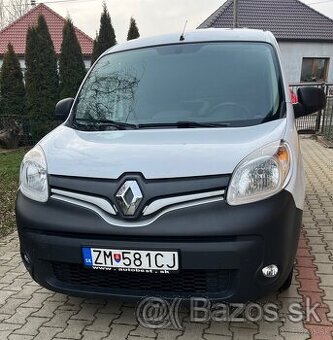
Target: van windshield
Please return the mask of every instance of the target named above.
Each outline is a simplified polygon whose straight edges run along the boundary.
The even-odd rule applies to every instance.
[[[282,117],[283,97],[281,89],[279,68],[277,67],[276,56],[271,45],[264,43],[226,42],[223,43],[207,43],[179,44],[138,49],[109,54],[102,57],[93,68],[85,81],[74,105],[69,125],[79,129],[134,128],[175,127],[233,127],[254,125]]]

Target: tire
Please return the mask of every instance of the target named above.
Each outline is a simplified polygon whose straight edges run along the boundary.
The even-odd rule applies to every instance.
[[[287,278],[283,284],[280,288],[279,291],[282,292],[288,290],[291,285],[293,276],[293,270],[294,266],[293,266],[290,273],[289,274]]]

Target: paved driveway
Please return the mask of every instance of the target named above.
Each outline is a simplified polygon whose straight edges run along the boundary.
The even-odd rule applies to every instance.
[[[309,339],[332,339],[333,303],[333,262],[332,258],[333,242],[333,150],[325,148],[315,140],[302,138],[302,148],[305,161],[307,181],[307,194],[304,218],[304,226],[301,236],[297,258],[297,264],[292,285],[288,291],[281,294],[275,294],[259,301],[262,305],[267,302],[277,304],[279,317],[274,321],[219,322],[215,321],[199,322],[192,322],[186,308],[181,309],[180,317],[182,328],[176,329],[170,326],[165,329],[156,329],[144,328],[138,324],[135,314],[135,304],[116,300],[97,300],[77,298],[51,292],[33,283],[21,263],[18,248],[18,241],[15,233],[10,236],[0,240],[0,339],[36,339],[40,340],[57,339],[113,339],[117,340],[168,339],[190,340],[201,339],[211,340],[220,339]],[[291,319],[290,307],[302,312],[304,320]],[[316,315],[320,318],[319,322],[310,310],[315,306]]]

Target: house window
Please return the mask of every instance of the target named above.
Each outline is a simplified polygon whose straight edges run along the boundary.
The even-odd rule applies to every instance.
[[[327,80],[328,67],[329,63],[329,58],[303,58],[301,77],[301,82],[322,82]]]

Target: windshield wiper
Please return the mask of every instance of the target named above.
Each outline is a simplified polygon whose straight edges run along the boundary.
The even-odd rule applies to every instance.
[[[137,129],[138,127],[137,125],[128,123],[110,120],[99,120],[80,118],[76,118],[75,121],[77,125],[78,123],[80,127],[88,128],[90,130],[105,130],[110,127],[114,128],[118,130]],[[84,121],[84,124],[79,123]]]
[[[186,128],[190,128],[211,127],[227,127],[231,125],[229,123],[209,122],[186,121],[178,121],[173,123],[172,122],[168,123],[154,123],[138,124],[137,127],[140,128],[150,128],[167,127]]]
[[[74,127],[80,129],[85,130],[102,131],[111,128],[119,130],[135,129],[146,128],[165,128],[169,127],[184,128],[198,128],[202,127],[204,128],[223,127],[227,127],[231,125],[229,123],[209,122],[185,121],[181,121],[166,123],[167,122],[158,123],[154,123],[134,124],[109,120],[97,120],[81,118],[76,118],[73,122]],[[79,123],[83,121],[83,124]]]

